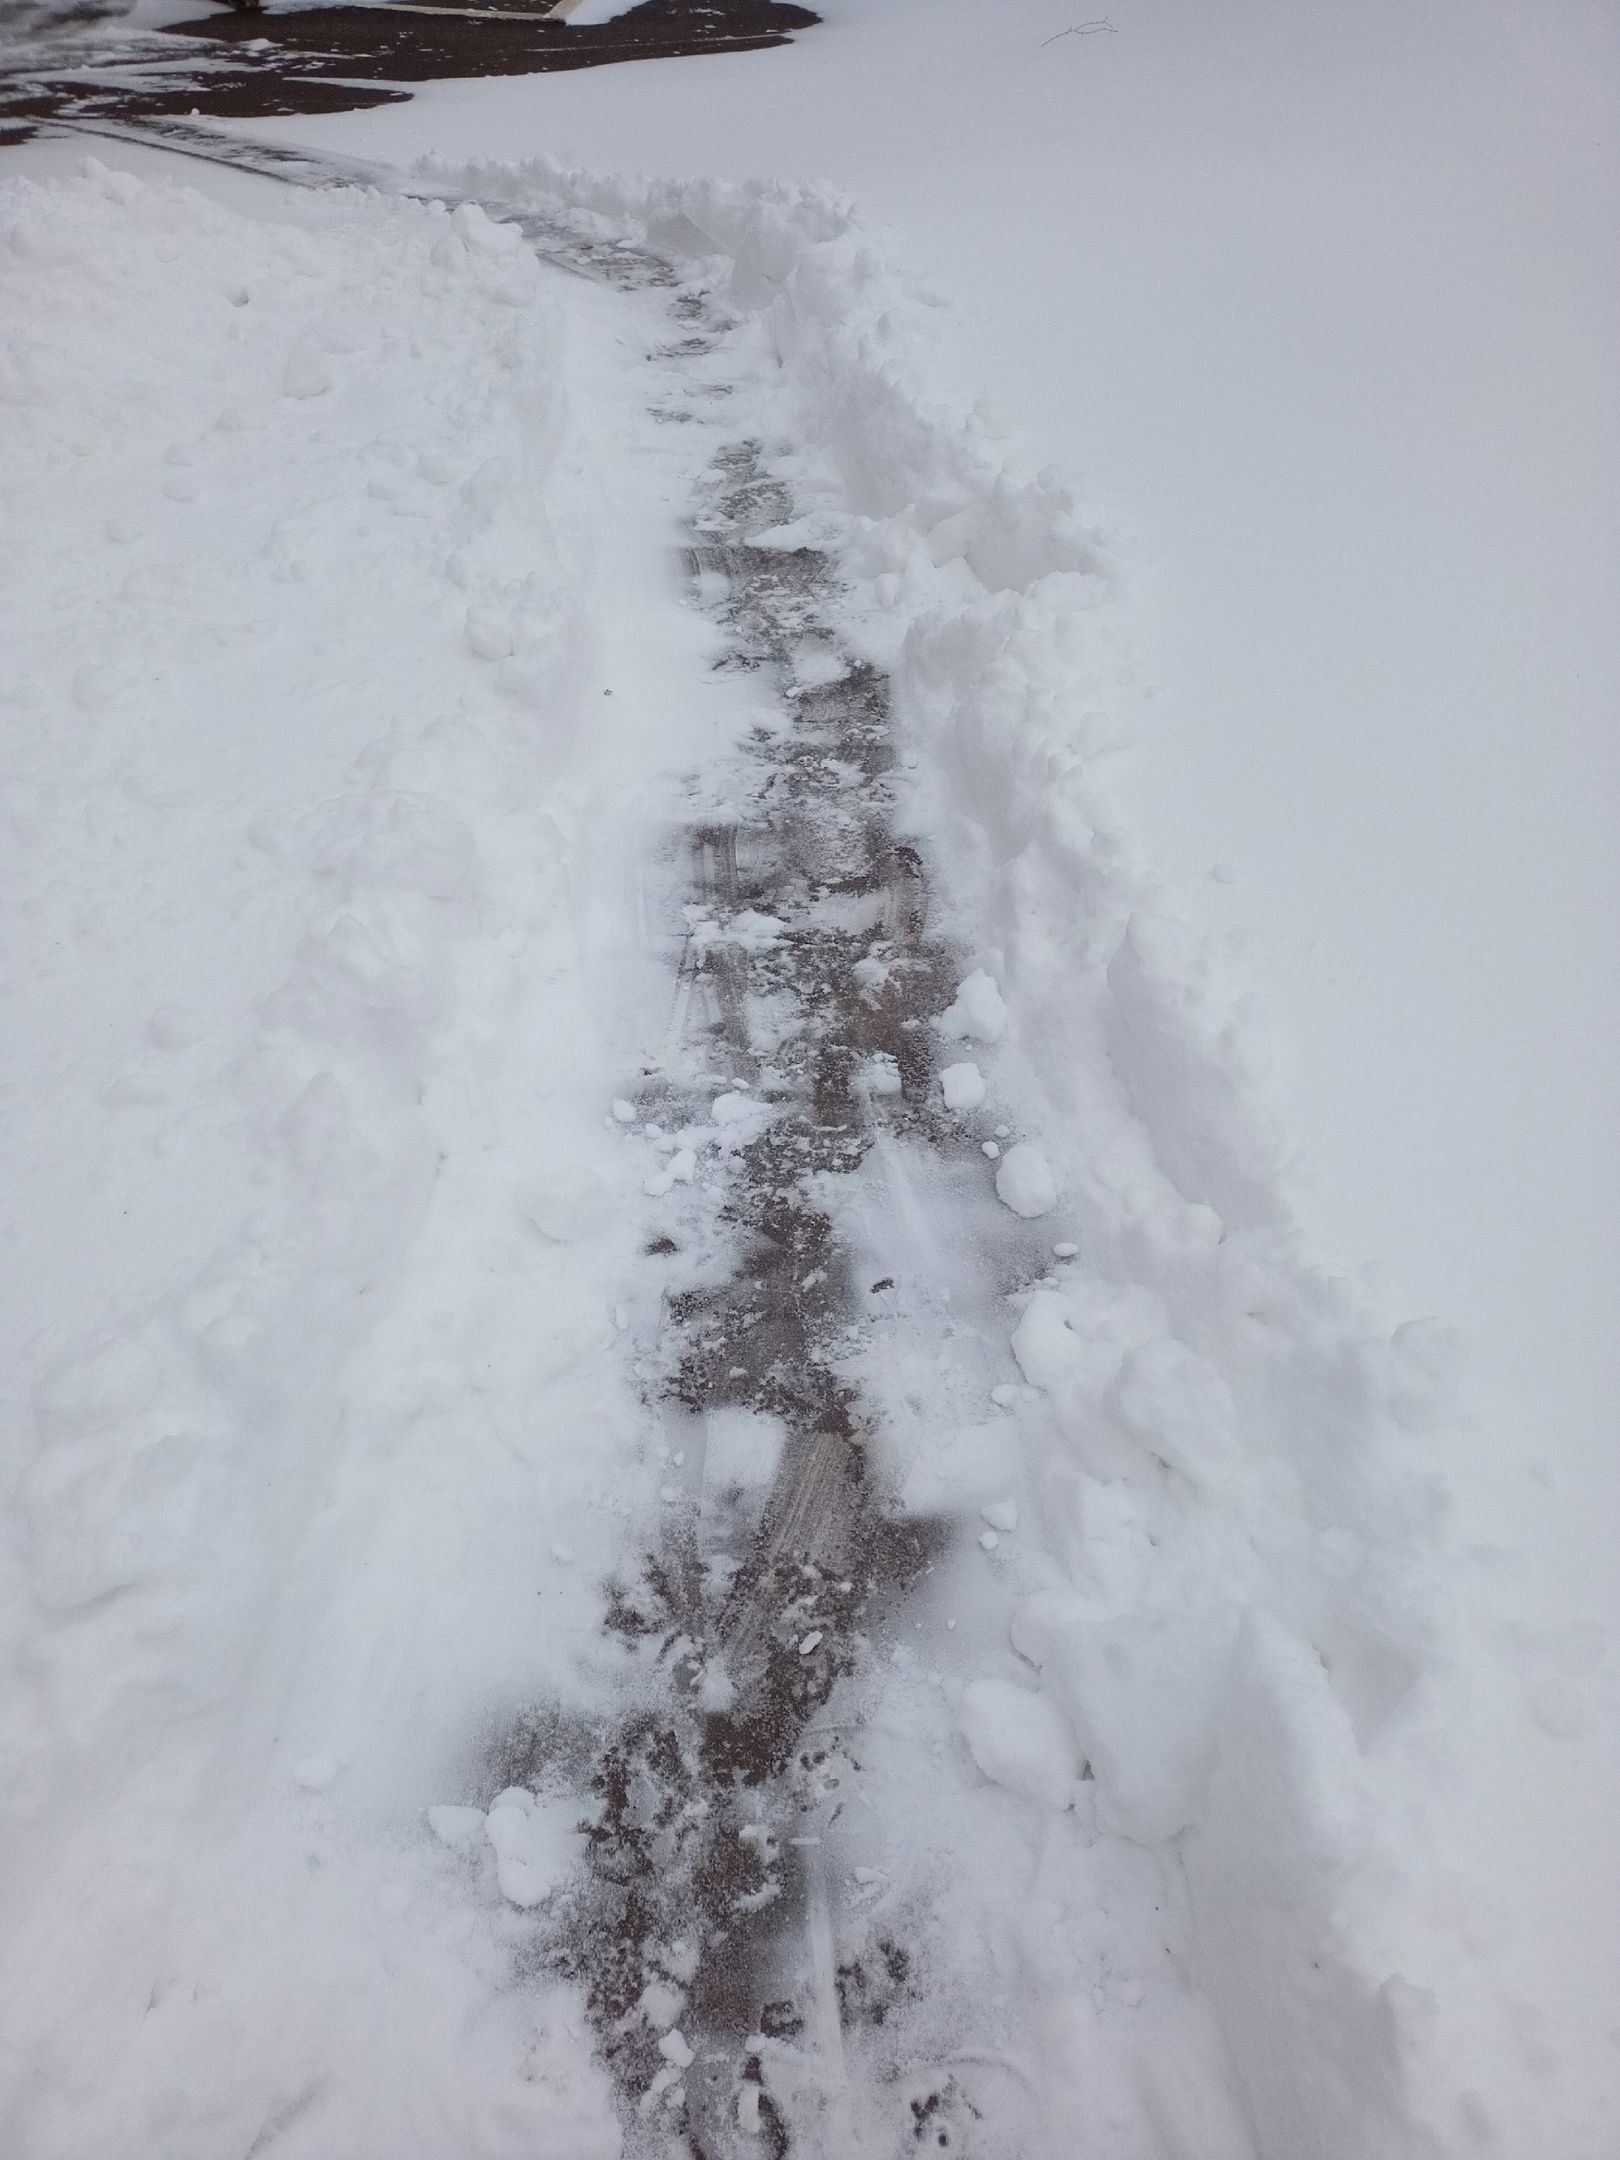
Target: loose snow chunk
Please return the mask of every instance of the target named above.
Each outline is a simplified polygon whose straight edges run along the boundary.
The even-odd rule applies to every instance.
[[[954,1002],[939,1018],[937,1024],[941,1032],[949,1037],[971,1039],[990,1045],[999,1041],[1006,1031],[1007,1009],[998,986],[985,970],[976,970],[961,982]]]
[[[1056,1809],[1067,1808],[1082,1767],[1074,1732],[1061,1711],[1047,1696],[1006,1681],[985,1678],[967,1685],[958,1708],[958,1725],[978,1768],[990,1781],[1036,1804]]]
[[[650,1197],[661,1197],[669,1193],[677,1183],[691,1184],[696,1173],[696,1153],[691,1147],[677,1150],[663,1170],[646,1179],[643,1190]]]
[[[604,1224],[611,1209],[608,1187],[596,1173],[581,1165],[563,1165],[528,1179],[517,1189],[517,1203],[524,1216],[545,1238],[558,1243],[573,1243],[592,1234]]]
[[[996,1176],[997,1195],[1011,1211],[1023,1218],[1035,1218],[1047,1214],[1056,1204],[1057,1192],[1053,1174],[1043,1154],[1030,1143],[1020,1143],[1009,1150],[1001,1161]]]
[[[971,1061],[963,1061],[944,1068],[940,1076],[945,1106],[950,1111],[969,1111],[978,1107],[984,1101],[987,1090],[985,1081],[977,1064]]]
[[[690,2067],[695,2058],[693,2049],[679,2029],[675,2028],[661,2035],[658,2044],[659,2052],[680,2071]]]
[[[501,1792],[492,1805],[483,1825],[495,1857],[500,1893],[513,1904],[525,1908],[536,1906],[562,1882],[576,1860],[578,1839],[568,1804],[540,1799],[524,1788],[514,1787]]]
[[[328,1754],[314,1754],[303,1759],[293,1767],[291,1774],[295,1783],[311,1792],[324,1790],[338,1777],[340,1766],[336,1759]]]
[[[639,2006],[643,2014],[654,2029],[664,2033],[675,2025],[685,1998],[683,1991],[665,1979],[654,1979],[643,1989]]]

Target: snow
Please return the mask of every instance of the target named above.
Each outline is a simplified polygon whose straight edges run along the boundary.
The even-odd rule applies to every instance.
[[[1493,1555],[1519,1639],[1558,1659],[1615,1622],[1617,1246],[1614,872],[1616,445],[1605,355],[1616,346],[1614,24],[1605,10],[1437,0],[1314,12],[1267,0],[1236,15],[1179,0],[1125,0],[1092,35],[1053,0],[987,10],[962,0],[825,0],[826,27],[783,52],[683,63],[677,99],[647,71],[435,88],[414,108],[345,120],[346,148],[529,156],[539,127],[552,156],[594,168],[825,180],[855,194],[906,263],[960,308],[929,335],[955,343],[957,378],[1115,512],[1136,577],[1136,659],[1089,712],[1113,744],[1137,740],[1108,774],[1128,849],[1177,877],[1179,907],[1228,942],[1221,973],[1257,998],[1229,1007],[1286,1125],[1289,1188],[1319,1251],[1360,1271],[1389,1317],[1436,1312],[1462,1331],[1468,1443],[1453,1489],[1472,1545]],[[1607,1801],[1620,1771],[1611,1672],[1587,1664],[1589,1730],[1578,1752],[1545,1753],[1511,1702],[1477,1706],[1475,1768],[1457,1802],[1456,1836],[1507,1897],[1522,1992],[1551,2004],[1579,2062],[1607,2065],[1620,1894]]]
[[[570,1797],[541,1798],[525,1787],[512,1787],[497,1795],[484,1818],[484,1830],[494,1857],[500,1894],[512,1905],[525,1909],[538,1905],[562,1885],[579,1863],[582,1840],[577,1827],[578,1805]]]
[[[955,1000],[936,1022],[940,1031],[948,1037],[969,1039],[986,1044],[996,1043],[1005,1031],[1007,1020],[1006,1009],[997,983],[981,968],[961,981]]]
[[[514,1193],[521,1212],[546,1239],[558,1243],[574,1243],[604,1228],[611,1218],[614,1198],[606,1181],[595,1171],[580,1164],[565,1164],[522,1181]]]
[[[1271,4],[1232,18],[1164,0],[1113,11],[1114,34],[1045,41],[1073,24],[1056,9],[830,4],[830,31],[760,61],[694,63],[677,104],[643,84],[577,78],[548,87],[543,108],[553,154],[595,165],[828,178],[896,228],[898,252],[960,301],[957,371],[1136,527],[1141,637],[1160,690],[1144,713],[1124,682],[1097,714],[1133,719],[1141,748],[1109,773],[1136,850],[1177,870],[1192,914],[1244,939],[1224,973],[1259,989],[1269,1033],[1236,1011],[1287,1123],[1289,1181],[1319,1249],[1345,1264],[1380,1255],[1373,1291],[1389,1313],[1438,1311],[1464,1330],[1467,1445],[1452,1459],[1454,1499],[1518,1617],[1490,1654],[1581,1663],[1587,1730],[1577,1749],[1543,1750],[1515,1698],[1488,1683],[1476,1701],[1474,1767],[1456,1794],[1454,1836],[1492,1892],[1520,1992],[1557,2008],[1570,2110],[1554,2140],[1580,2150],[1614,2080],[1608,2022],[1620,1889],[1606,1802],[1620,1768],[1608,1667],[1574,1646],[1614,1626],[1616,1210],[1613,825],[1614,614],[1599,589],[1615,556],[1614,434],[1600,354],[1614,346],[1613,25],[1598,11],[1426,5],[1311,17]],[[487,89],[435,93],[431,138],[526,152],[531,105]],[[356,142],[423,139],[379,114],[355,123]]]
[[[1036,1218],[1051,1212],[1057,1202],[1057,1186],[1050,1166],[1039,1148],[1028,1142],[1015,1145],[999,1161],[995,1181],[998,1197],[1014,1214],[1024,1218]],[[986,1143],[987,1153],[995,1143]]]
[[[571,1234],[605,1190],[600,1067],[577,1079],[583,1027],[562,893],[594,894],[575,847],[593,781],[559,791],[585,618],[557,549],[578,522],[560,478],[542,518],[532,497],[558,456],[556,327],[529,259],[479,218],[375,199],[268,198],[253,217],[95,168],[82,180],[4,186],[6,577],[11,844],[6,1029],[20,1056],[8,1080],[7,1484],[12,1510],[0,1619],[5,1674],[4,2101],[8,2148],[45,2156],[246,2151],[267,2136],[351,2155],[522,2151],[537,2119],[574,2154],[617,2152],[618,2127],[566,1996],[509,1997],[490,1905],[469,1900],[453,1857],[406,1826],[466,1792],[455,1727],[554,1669],[557,1631],[589,1627],[611,1519],[563,1498],[598,1489],[634,1422],[600,1378],[562,1408],[611,1345],[610,1262],[535,1236],[513,1195]],[[533,1897],[562,1854],[495,1809],[490,1834],[508,1890]],[[524,679],[495,680],[461,637],[468,605],[488,602],[518,624]],[[592,1566],[534,1580],[536,1482]],[[312,398],[283,395],[289,353],[323,353],[333,386]],[[588,1402],[598,1447],[581,1462],[566,1437]]]
[[[607,22],[629,11],[640,0],[559,0],[552,12],[577,28]]]
[[[1040,46],[1059,15],[886,2],[782,53],[686,64],[677,102],[652,69],[431,91],[421,106],[307,126],[345,144],[531,145],[536,111],[594,164],[834,172],[907,227],[896,250],[825,191],[477,171],[468,184],[660,246],[734,314],[743,410],[793,484],[798,526],[840,559],[848,636],[894,683],[901,810],[964,968],[941,1035],[987,1047],[1008,1148],[969,1194],[896,1144],[840,1209],[903,1318],[874,1453],[908,1508],[966,1516],[870,1700],[846,1880],[931,1912],[939,2053],[990,2039],[1025,2053],[978,2092],[1014,2148],[1161,2160],[1537,2151],[1601,2160],[1612,2137],[1612,1873],[1583,1834],[1606,1715],[1601,1632],[1546,1628],[1506,1557],[1482,1545],[1481,1448],[1521,1475],[1518,1436],[1460,1421],[1457,1339],[1318,1257],[1363,1248],[1355,1213],[1301,1183],[1297,1129],[1472,1329],[1567,1286],[1568,1389],[1525,1361],[1600,1531],[1611,1487],[1589,1470],[1597,1239],[1573,1238],[1505,1106],[1526,1078],[1506,1006],[1555,1078],[1533,1100],[1602,1189],[1586,1096],[1601,1058],[1539,1001],[1507,907],[1487,977],[1455,965],[1475,915],[1373,989],[1349,925],[1437,920],[1427,777],[1461,711],[1506,743],[1476,598],[1516,522],[1459,541],[1460,446],[1528,403],[1511,367],[1429,446],[1403,417],[1398,475],[1353,470],[1379,395],[1410,390],[1414,322],[1427,418],[1472,309],[1462,273],[1369,329],[1370,237],[1413,198],[1489,284],[1460,141],[1481,112],[1514,115],[1507,185],[1540,138],[1502,86],[1509,61],[1569,99],[1575,17],[1537,39],[1434,5],[1350,33],[1263,8],[1225,37],[1177,7],[1128,6],[1113,34]],[[578,1801],[512,1784],[473,1808],[469,1732],[542,1695],[601,1713],[599,1581],[657,1498],[764,1490],[784,1443],[775,1420],[717,1414],[692,1457],[647,1433],[632,1357],[660,1291],[639,1257],[649,1226],[694,1220],[712,1165],[770,1116],[734,1085],[651,1127],[621,1090],[654,1059],[669,982],[644,935],[678,783],[752,723],[667,585],[682,449],[640,416],[650,331],[625,296],[540,277],[508,226],[375,197],[205,200],[101,173],[5,195],[6,485],[31,537],[6,560],[21,924],[7,1022],[41,1058],[16,1076],[12,1331],[19,1531],[0,1618],[8,1674],[6,2119],[28,2153],[433,2152],[614,2154],[620,2135],[570,1991],[506,1987],[501,1923],[544,1908],[576,1863]],[[1200,927],[1229,917],[1144,870],[1141,844],[1264,859],[1267,817],[1299,825],[1262,880],[1259,975],[1306,1046],[1303,1081],[1270,1079]],[[1075,491],[962,404],[933,303],[896,255],[967,294],[966,363],[1177,542],[1167,601],[1132,595],[1126,546]],[[1486,1297],[1456,1255],[1478,1244],[1390,1087],[1423,1041],[1437,1100],[1494,1124],[1513,1247]],[[1596,848],[1543,802],[1534,852],[1572,1007],[1592,1010],[1599,921],[1570,930]],[[1146,634],[1190,779],[1116,755],[1139,709]],[[1447,820],[1447,894],[1473,845],[1506,860],[1501,766]],[[1436,61],[1463,50],[1465,109],[1415,180]],[[1301,202],[1246,143],[1256,102],[1307,171]],[[1557,740],[1528,774],[1599,755],[1562,671]],[[1353,87],[1388,120],[1390,169],[1348,156]],[[1228,212],[1286,246],[1299,311],[1280,330],[1265,242],[1224,232]],[[689,939],[766,950],[782,922],[698,913]],[[1376,793],[1401,795],[1424,844],[1367,845]],[[1049,276],[1055,172],[1087,306]],[[1325,941],[1326,1019],[1285,959],[1294,936]],[[1231,241],[1191,337],[1188,264]],[[1317,1071],[1330,1049],[1375,1110],[1353,1119]],[[1365,189],[1348,261],[1312,229]],[[955,155],[989,101],[1009,157]],[[1558,560],[1601,556],[1582,493]],[[1340,598],[1310,581],[1327,500]],[[985,1099],[977,1064],[942,1081],[953,1112]],[[671,2013],[661,2043],[672,2082],[694,2058]],[[1538,563],[1521,612],[1563,622]],[[1418,991],[1461,978],[1486,1022]],[[1370,359],[1367,405],[1323,407]],[[1062,1189],[1064,1242],[1030,1243]],[[1406,655],[1395,698],[1368,650]],[[1410,589],[1451,602],[1415,628]]]
[[[1073,1733],[1061,1710],[1045,1694],[1005,1681],[981,1679],[964,1687],[957,1711],[961,1732],[979,1770],[992,1782],[1037,1805],[1061,1810],[1069,1805],[1082,1764]]]
[[[920,329],[904,392],[890,354],[909,307],[832,203],[705,185],[620,190],[531,172],[517,192],[629,209],[629,231],[672,236],[768,328],[792,433],[823,447],[796,471],[855,578],[850,623],[894,672],[906,738],[911,827],[930,851],[964,939],[1002,929],[994,962],[966,976],[941,1031],[984,1028],[997,1039],[998,1081],[1031,1121],[1086,1221],[1085,1263],[1032,1292],[1011,1342],[1030,1394],[994,1391],[1017,1419],[1048,1550],[1069,1587],[1008,1586],[1011,1647],[1041,1671],[1094,1768],[1091,1832],[1163,1853],[1186,1841],[1190,1960],[1267,2150],[1352,2151],[1364,2117],[1448,2137],[1447,2122],[1509,2119],[1547,2069],[1522,2056],[1486,2072],[1474,2033],[1512,2024],[1490,1953],[1446,1920],[1477,1896],[1445,1833],[1460,1790],[1445,1751],[1499,1651],[1433,1590],[1450,1356],[1442,1330],[1381,1327],[1365,1297],[1309,1261],[1288,1198],[1289,1155],[1199,947],[1118,846],[1092,774],[1109,732],[1084,718],[1125,662],[1116,583],[1105,548],[1060,482],[1009,472],[986,438],[930,407]],[[1321,2015],[1279,2067],[1264,2009],[1290,1973]],[[1356,2029],[1366,2045],[1352,2080],[1331,2069],[1329,2035]],[[1270,1823],[1275,1845],[1251,1870],[1245,1842]],[[1220,1886],[1247,1873],[1257,1892],[1238,1906]],[[1238,1968],[1266,1975],[1265,1988],[1222,1984]],[[867,397],[888,419],[875,454]],[[973,1888],[962,1882],[958,1918],[970,1933]],[[1247,1737],[1256,1717],[1276,1730],[1262,1750]],[[1473,1562],[1447,1548],[1469,1596]]]
[[[971,1061],[961,1061],[942,1068],[940,1076],[943,1098],[947,1109],[955,1112],[971,1110],[981,1106],[987,1092],[987,1085],[978,1065]]]

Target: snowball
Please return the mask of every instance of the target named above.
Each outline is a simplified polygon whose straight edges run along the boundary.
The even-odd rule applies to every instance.
[[[939,1018],[937,1024],[942,1033],[953,1038],[966,1038],[989,1044],[1001,1040],[1007,1026],[1007,1010],[997,983],[983,970],[977,970],[961,981],[955,1001]]]
[[[1075,1734],[1061,1711],[1047,1695],[1002,1680],[982,1679],[966,1686],[958,1708],[958,1725],[977,1766],[986,1778],[1023,1798],[1057,1810],[1067,1807],[1082,1766]]]
[[[945,1106],[950,1111],[969,1111],[978,1107],[986,1099],[986,1083],[976,1063],[964,1060],[944,1068],[940,1076]]]
[[[607,1185],[596,1173],[581,1165],[563,1165],[525,1180],[517,1189],[516,1201],[524,1217],[545,1237],[558,1243],[573,1243],[599,1230],[609,1217],[611,1200]]]
[[[1011,1211],[1023,1218],[1035,1218],[1047,1213],[1056,1205],[1057,1194],[1055,1180],[1044,1155],[1030,1143],[1020,1143],[1007,1151],[998,1168],[995,1181],[998,1196]]]
[[[658,2044],[659,2052],[680,2071],[688,2068],[694,2060],[694,2051],[679,2029],[675,2028],[661,2035]]]

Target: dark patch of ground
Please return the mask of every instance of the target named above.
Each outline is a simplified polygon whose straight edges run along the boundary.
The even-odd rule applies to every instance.
[[[401,85],[439,79],[563,72],[604,64],[773,47],[820,20],[811,10],[782,0],[650,0],[608,23],[575,28],[543,16],[544,0],[482,0],[458,12],[452,0],[393,0],[393,4],[214,13],[169,24],[162,33],[120,33],[115,26],[70,40],[59,37],[11,50],[0,64],[0,145],[23,140],[44,123],[146,122],[171,116],[268,117],[359,109],[408,97]]]

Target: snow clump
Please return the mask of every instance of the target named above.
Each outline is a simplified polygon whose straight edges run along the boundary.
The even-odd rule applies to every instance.
[[[986,1778],[1036,1805],[1057,1810],[1068,1807],[1083,1765],[1072,1726],[1050,1695],[1007,1681],[987,1678],[972,1682],[964,1689],[958,1708],[958,1727],[977,1766]]]
[[[1056,1203],[1057,1191],[1054,1176],[1044,1154],[1031,1143],[1021,1143],[1008,1150],[999,1163],[995,1183],[998,1196],[1013,1213],[1025,1218],[1037,1218],[1049,1213]]]

